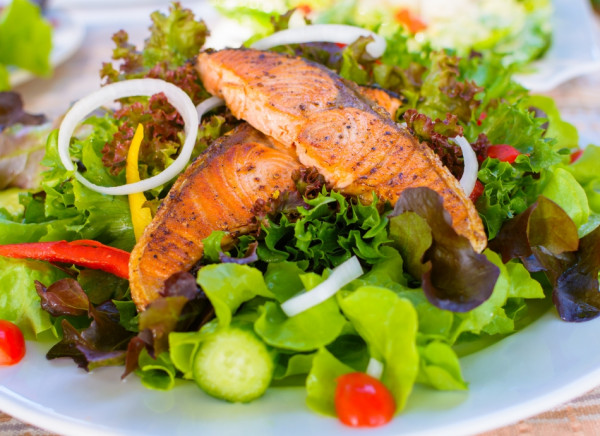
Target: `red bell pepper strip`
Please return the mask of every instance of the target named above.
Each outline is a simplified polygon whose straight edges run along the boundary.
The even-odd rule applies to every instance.
[[[584,151],[583,149],[578,149],[570,155],[570,163],[572,164],[578,160],[582,155]]]
[[[88,240],[69,241],[61,241],[0,245],[0,256],[41,260],[52,262],[70,263],[79,266],[106,271],[124,279],[129,279],[129,263],[130,253],[120,249],[104,245],[96,241]]]
[[[513,147],[509,145],[503,144],[498,145],[493,145],[488,147],[487,151],[488,157],[495,158],[503,162],[513,163],[516,159],[522,153]]]

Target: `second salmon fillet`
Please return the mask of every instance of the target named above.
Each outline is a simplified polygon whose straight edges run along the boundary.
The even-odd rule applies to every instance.
[[[228,49],[215,52],[204,52],[199,55],[197,67],[204,85],[209,92],[224,99],[232,113],[283,144],[296,154],[303,165],[316,167],[334,188],[348,194],[359,196],[369,202],[374,191],[380,199],[395,203],[403,191],[410,187],[426,186],[440,194],[452,219],[455,230],[470,241],[474,249],[480,252],[486,247],[487,241],[482,222],[471,200],[466,196],[459,183],[429,147],[420,143],[407,131],[376,111],[338,76],[323,66],[297,57],[248,49]]]

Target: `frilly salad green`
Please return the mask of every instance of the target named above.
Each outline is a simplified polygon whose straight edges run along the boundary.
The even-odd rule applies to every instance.
[[[54,334],[59,341],[48,351],[48,358],[69,357],[86,370],[106,365],[125,365],[125,375],[135,371],[146,387],[171,390],[177,378],[195,381],[206,393],[232,402],[258,399],[269,385],[306,386],[308,407],[324,414],[335,414],[336,379],[347,372],[366,371],[372,362],[382,364],[381,380],[393,395],[398,412],[406,405],[415,382],[441,390],[467,390],[459,358],[526,326],[555,303],[558,315],[567,321],[584,321],[600,315],[600,294],[598,290],[600,203],[599,147],[590,144],[579,158],[577,130],[561,119],[552,99],[531,95],[513,80],[499,57],[474,53],[459,57],[425,46],[414,52],[412,40],[400,29],[387,35],[388,48],[380,59],[372,59],[365,50],[368,37],[345,46],[328,43],[280,46],[277,50],[320,62],[356,84],[382,87],[395,94],[402,104],[392,117],[434,150],[458,179],[464,169],[462,151],[451,139],[462,134],[471,145],[479,163],[478,182],[472,196],[487,231],[490,246],[480,255],[450,227],[436,193],[424,187],[405,193],[395,206],[374,201],[367,205],[327,188],[324,179],[312,168],[295,175],[297,191],[280,193],[272,201],[255,206],[256,218],[246,234],[236,237],[217,231],[204,240],[205,258],[191,271],[181,271],[167,280],[163,294],[139,314],[128,292],[128,281],[98,270],[32,261],[1,258],[0,317],[17,323],[30,338]],[[41,183],[32,190],[0,194],[0,244],[64,240],[93,240],[88,245],[100,243],[130,251],[135,242],[129,205],[125,197],[98,194],[82,185],[60,164],[56,131],[49,134]],[[89,118],[71,142],[70,151],[79,171],[97,185],[124,185],[127,151],[138,123],[146,129],[138,160],[142,179],[159,173],[175,159],[182,145],[182,119],[162,96],[124,98],[116,111],[107,109]],[[208,26],[195,20],[191,12],[175,4],[168,15],[153,13],[151,35],[139,51],[122,31],[114,35],[113,63],[104,64],[101,74],[106,83],[144,77],[161,78],[182,88],[196,105],[209,98],[189,58],[203,48]],[[290,317],[281,304],[330,280],[333,270],[355,256],[364,273],[326,300]],[[194,157],[240,122],[223,106],[210,113],[199,125]],[[154,212],[168,192],[171,183],[145,192],[147,206]],[[271,31],[287,28],[289,14],[275,17]],[[529,2],[514,2],[516,8],[526,8]]]

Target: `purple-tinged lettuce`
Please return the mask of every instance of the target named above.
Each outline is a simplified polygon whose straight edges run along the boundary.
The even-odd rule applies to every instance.
[[[485,256],[474,251],[469,241],[464,237],[457,234],[451,224],[452,220],[444,208],[441,196],[428,188],[421,187],[406,189],[398,200],[391,216],[396,216],[408,211],[416,213],[425,219],[430,230],[432,242],[430,247],[425,251],[422,258],[421,277],[423,290],[429,301],[436,307],[456,312],[465,312],[471,310],[485,302],[491,295],[500,272]],[[422,238],[420,234],[412,233],[411,238]],[[411,233],[411,229],[405,229],[404,234]],[[391,237],[399,241],[391,232]]]

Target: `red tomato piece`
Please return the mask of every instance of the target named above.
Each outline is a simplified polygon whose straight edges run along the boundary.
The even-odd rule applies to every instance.
[[[503,144],[498,145],[493,145],[488,147],[487,151],[488,157],[495,158],[503,162],[513,163],[517,157],[522,153],[513,147],[509,145]]]
[[[477,199],[481,196],[484,191],[484,186],[478,179],[475,184],[474,188],[469,197],[473,202],[474,203],[475,203]]]
[[[428,25],[417,16],[412,14],[409,9],[401,8],[394,13],[394,19],[399,23],[406,27],[409,32],[415,34],[426,29]]]
[[[13,365],[19,362],[25,356],[25,343],[23,335],[20,329],[14,323],[4,320],[0,320],[0,365]]]
[[[580,158],[583,153],[584,150],[583,149],[579,149],[571,154],[570,158],[570,162],[571,164],[575,162]]]
[[[338,417],[343,424],[353,427],[377,427],[388,423],[392,418],[395,412],[396,406],[395,401],[392,395],[385,385],[378,380],[364,373],[356,372],[343,375],[337,379],[337,385],[335,395],[335,406]]]

